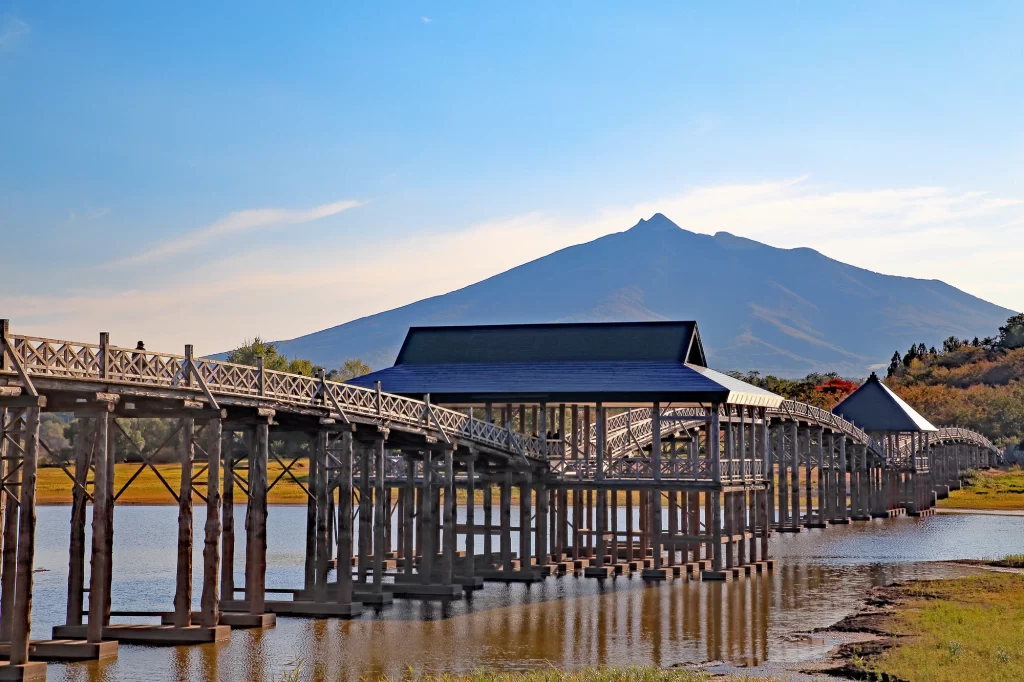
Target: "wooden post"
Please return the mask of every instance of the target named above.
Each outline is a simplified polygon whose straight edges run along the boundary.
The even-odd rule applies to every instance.
[[[235,463],[234,440],[234,434],[230,431],[223,431],[221,450],[223,462],[222,525],[222,552],[220,593],[224,599],[234,600],[234,558],[235,548],[234,525],[234,467]]]
[[[337,563],[337,586],[336,599],[338,604],[348,604],[352,602],[352,485],[353,434],[350,429],[341,433],[341,445],[338,453],[340,461],[338,480],[338,508]]]
[[[530,534],[531,528],[532,494],[532,474],[528,471],[523,473],[519,488],[520,493],[519,534],[519,550],[520,570],[527,571],[531,568],[532,547]]]
[[[308,443],[309,450],[306,504],[305,543],[305,549],[303,579],[304,588],[307,593],[314,591],[317,584],[317,566],[318,512],[319,493],[318,480],[320,475],[319,468],[319,458],[317,451],[319,444],[319,431],[310,437]],[[291,451],[291,442],[286,440],[286,445]],[[318,598],[321,593],[317,592]]]
[[[269,416],[266,422],[261,420],[255,429],[254,447],[249,456],[249,488],[251,499],[251,511],[247,533],[246,585],[250,603],[250,614],[261,615],[265,612],[266,559],[267,538],[266,529],[267,499],[267,468],[269,456]]]
[[[110,557],[107,553],[107,539],[111,531],[108,525],[107,507],[113,505],[108,479],[108,459],[113,457],[112,445],[114,440],[109,428],[110,416],[104,413],[95,420],[95,446],[93,452],[93,510],[89,610],[87,637],[89,642],[98,644],[102,639],[102,630],[105,623],[105,607],[108,588],[108,576],[111,569]]]
[[[75,445],[74,474],[74,486],[72,492],[71,525],[69,548],[69,563],[66,623],[70,625],[81,625],[83,621],[85,566],[86,513],[88,501],[85,488],[87,483],[95,437],[95,426],[91,419],[79,417]]]
[[[407,577],[411,578],[415,561],[416,551],[414,524],[414,517],[416,492],[415,481],[415,462],[410,455],[405,454],[404,459],[406,466],[406,476],[404,494],[405,500],[403,521],[404,527],[403,572]]]
[[[444,447],[444,455],[443,526],[442,569],[441,582],[446,585],[452,585],[457,549],[455,515],[456,500],[454,468],[454,453],[452,447]]]
[[[12,641],[14,619],[19,537],[19,504],[23,467],[19,467],[10,454],[11,447],[7,449],[6,462],[7,480],[5,487],[11,491],[5,494],[2,563],[0,574],[0,641]],[[4,440],[12,436],[11,429],[22,429],[22,411],[11,411],[5,429]],[[21,435],[15,432],[14,437],[20,440]]]
[[[549,496],[546,486],[541,482],[535,488],[536,513],[535,530],[535,554],[538,567],[550,564],[550,558],[548,550],[548,530]]]
[[[313,581],[315,602],[327,602],[327,587],[329,570],[328,529],[330,522],[328,503],[330,492],[328,488],[328,467],[327,452],[329,435],[326,429],[319,429],[311,440],[310,447],[310,472],[316,471],[316,477],[311,482],[314,499],[314,539],[313,548],[315,561]]]
[[[420,565],[420,575],[422,584],[429,584],[432,576],[433,564],[437,551],[435,544],[437,535],[435,530],[436,522],[434,499],[434,466],[432,462],[432,453],[429,449],[424,452],[423,477],[423,486],[421,494],[423,500],[422,513],[422,553]]]
[[[596,468],[595,481],[597,485],[595,492],[597,497],[595,523],[596,545],[595,565],[599,568],[603,566],[606,552],[606,505],[607,497],[603,487],[606,443],[605,437],[606,417],[605,409],[602,403],[597,403],[595,410],[595,444]]]
[[[499,503],[500,507],[500,552],[503,571],[513,571],[511,555],[512,551],[511,534],[511,509],[512,471],[506,471],[504,479],[501,486]]]
[[[203,587],[201,597],[201,626],[211,628],[219,624],[219,612],[218,575],[220,570],[221,516],[221,468],[222,424],[220,419],[211,419],[205,428],[206,444],[208,459],[207,482],[207,511],[205,527]]]
[[[36,489],[40,410],[38,406],[27,408],[23,439],[22,468],[22,480],[20,492],[19,525],[16,589],[14,605],[13,630],[10,651],[10,664],[14,666],[28,664],[32,613],[36,512]]]
[[[720,489],[716,489],[711,494],[712,517],[711,518],[712,570],[719,573],[722,569],[722,545],[721,508],[721,494]],[[711,416],[709,446],[709,454],[712,464],[712,475],[713,483],[719,488],[722,482],[721,471],[720,432],[721,428],[719,412],[720,404],[711,404]]]
[[[385,439],[381,438],[374,441],[373,448],[373,456],[375,473],[373,543],[373,571],[372,590],[374,594],[381,594],[383,590],[384,556],[386,551],[385,544],[385,517],[389,515],[385,497],[386,447]]]
[[[652,473],[655,484],[655,488],[651,491],[652,499],[652,517],[650,521],[651,544],[653,551],[653,567],[655,571],[661,570],[662,564],[662,504],[660,484],[662,477],[661,471],[662,455],[661,428],[661,413],[660,402],[655,401],[652,407],[652,444],[651,459]]]
[[[485,528],[483,538],[483,554],[488,567],[493,563],[493,543],[492,539],[493,527],[493,512],[492,508],[493,504],[492,487],[489,482],[483,481],[482,492],[483,523]]]
[[[193,508],[192,493],[192,474],[195,450],[194,435],[194,420],[189,417],[182,420],[182,446],[180,455],[181,469],[181,479],[179,489],[179,495],[176,582],[173,625],[180,628],[191,626],[192,591]]]
[[[466,521],[465,560],[463,574],[466,578],[473,578],[475,574],[475,537],[476,533],[475,520],[475,485],[474,456],[470,455],[466,460],[467,486]]]

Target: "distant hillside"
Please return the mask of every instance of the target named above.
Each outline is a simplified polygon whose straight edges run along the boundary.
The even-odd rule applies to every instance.
[[[902,348],[917,340],[985,334],[1006,320],[1011,312],[939,281],[887,276],[838,262],[810,249],[779,249],[723,232],[712,236],[685,231],[659,213],[628,230],[556,252],[464,288],[277,344],[285,356],[305,358],[327,367],[338,367],[347,359],[359,357],[375,369],[391,365],[410,325],[512,323],[574,321],[698,320],[711,366],[723,370],[757,370],[782,376],[802,376],[810,372],[834,371],[844,376],[862,376],[888,362],[893,348]]]
[[[948,337],[938,348],[920,343],[910,347],[905,354],[896,353],[892,358],[886,382],[898,394],[937,426],[956,425],[977,430],[999,445],[1019,445],[1024,450],[1024,314],[1010,319],[1002,326],[998,337],[966,339]]]

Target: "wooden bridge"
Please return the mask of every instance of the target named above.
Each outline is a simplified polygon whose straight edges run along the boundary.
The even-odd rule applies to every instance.
[[[654,345],[683,340],[683,390],[666,384],[657,395],[594,393],[573,378],[588,370],[577,362],[565,381],[576,393],[541,395],[518,388],[473,396],[438,380],[442,405],[432,402],[430,388],[385,392],[391,381],[387,371],[345,383],[195,357],[190,346],[180,355],[117,347],[103,333],[95,344],[13,335],[2,320],[0,346],[3,547],[0,562],[0,642],[6,642],[11,665],[0,667],[0,680],[45,676],[44,660],[97,658],[116,654],[116,641],[162,644],[202,643],[230,638],[230,627],[269,627],[277,616],[355,617],[366,603],[380,609],[396,598],[454,599],[490,580],[532,582],[550,574],[577,572],[597,579],[636,570],[646,579],[728,580],[770,569],[769,535],[905,513],[927,514],[935,498],[958,486],[962,471],[992,465],[997,450],[980,435],[964,429],[870,433],[831,412],[781,398],[706,369],[695,327],[642,327]],[[111,610],[113,506],[146,469],[155,473],[179,508],[175,588],[165,612],[127,613]],[[43,411],[70,413],[82,421],[73,461],[62,462],[72,494],[66,625],[54,628],[54,640],[30,642],[37,466],[50,447],[38,435]],[[267,493],[285,477],[307,494],[306,558],[303,584],[287,590],[266,589]],[[167,418],[177,425],[164,444],[130,452],[140,466],[127,483],[115,489],[113,467],[121,418]],[[192,611],[193,504],[206,506],[200,610]],[[620,346],[628,360],[607,365],[624,377],[658,369],[655,379],[678,370]],[[235,506],[245,503],[244,585],[235,585]],[[182,467],[181,485],[171,487],[154,463],[171,448]],[[394,383],[426,370],[412,361],[427,340],[402,351],[409,363]],[[272,444],[285,436],[306,444],[300,452],[282,452]],[[151,615],[153,625],[118,625],[114,620],[127,616]],[[86,547],[86,506],[93,506],[91,546]],[[309,475],[297,477],[295,464],[308,458]],[[269,481],[268,463],[276,459],[283,471]],[[530,367],[517,366],[516,375],[529,377]],[[599,333],[633,333],[619,326]]]

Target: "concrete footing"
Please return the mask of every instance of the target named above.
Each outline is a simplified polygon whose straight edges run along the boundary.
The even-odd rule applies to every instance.
[[[360,615],[363,610],[363,606],[360,602],[345,603],[341,604],[329,602],[297,601],[287,601],[269,600],[265,602],[267,610],[277,615],[286,616],[321,618],[351,618]]]
[[[383,587],[385,591],[399,597],[425,599],[457,599],[463,597],[463,586],[456,584],[447,585],[439,584],[427,584],[408,582],[410,583],[385,583]]]
[[[30,658],[34,661],[78,661],[97,660],[116,657],[118,653],[118,641],[104,641],[97,643],[91,643],[83,639],[55,639],[53,640],[34,640],[30,642],[29,651]],[[1,643],[0,648],[0,659],[8,659],[10,652],[10,643]]]
[[[46,662],[40,662],[32,661],[28,663],[20,665],[0,664],[0,680],[7,681],[36,680],[45,680],[47,667]]]
[[[668,577],[668,570],[661,568],[656,569],[654,568],[644,568],[641,573],[641,577],[645,580],[659,581],[664,580]]]
[[[110,625],[103,628],[102,634],[103,640],[115,640],[119,642],[157,646],[171,646],[191,644],[203,644],[230,640],[230,626],[220,625],[209,628],[194,626],[179,628],[167,625]],[[85,639],[87,625],[63,625],[52,628],[54,639]]]

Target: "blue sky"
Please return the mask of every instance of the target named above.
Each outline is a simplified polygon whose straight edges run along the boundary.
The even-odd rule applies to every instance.
[[[104,329],[121,339],[174,348],[188,341],[211,353],[254,335],[284,339],[456,288],[564,246],[618,231],[659,210],[693,232],[730,231],[783,247],[810,246],[840,260],[894,274],[941,279],[1007,307],[1024,309],[1024,60],[1021,56],[1022,3],[649,3],[640,9],[612,3],[282,3],[67,3],[0,0],[0,234],[4,248],[0,317],[10,317],[15,330],[88,340]]]

